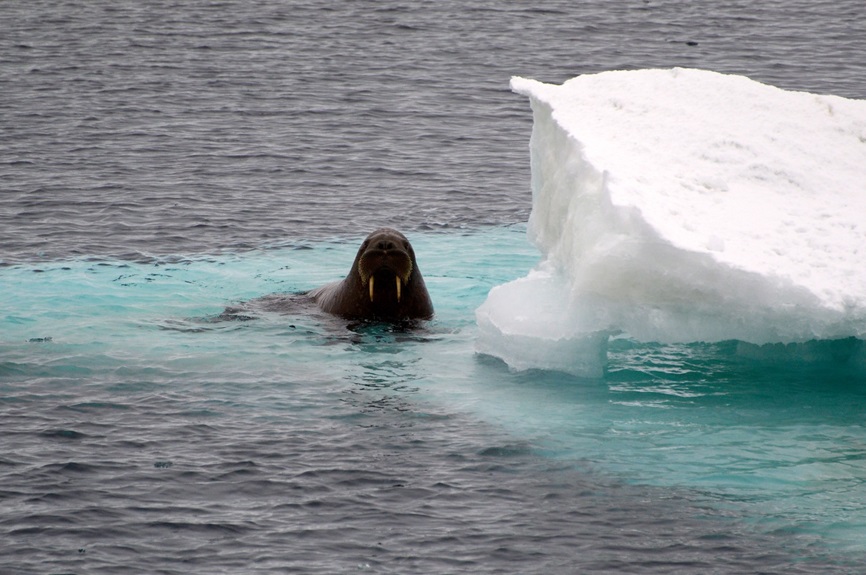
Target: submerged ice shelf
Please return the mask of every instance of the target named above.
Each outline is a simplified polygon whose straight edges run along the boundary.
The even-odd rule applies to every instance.
[[[743,77],[690,69],[609,72],[577,77],[560,86],[514,77],[511,89],[529,97],[535,121],[530,145],[533,203],[527,235],[542,253],[542,261],[528,276],[494,288],[476,314],[479,327],[478,351],[500,357],[515,368],[553,368],[591,376],[601,373],[608,336],[617,332],[640,341],[681,342],[736,340],[756,344],[804,342],[817,339],[866,338],[866,101],[777,89]]]

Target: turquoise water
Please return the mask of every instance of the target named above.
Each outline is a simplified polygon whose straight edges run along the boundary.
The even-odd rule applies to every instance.
[[[420,411],[458,413],[501,430],[507,444],[586,473],[630,484],[661,488],[733,514],[757,533],[779,536],[809,547],[816,556],[861,559],[866,548],[862,535],[866,526],[866,386],[862,372],[832,363],[784,365],[742,357],[736,343],[680,345],[640,344],[622,339],[611,341],[607,374],[600,380],[583,380],[551,371],[511,372],[500,361],[474,353],[475,310],[491,287],[525,274],[539,259],[520,226],[483,229],[466,235],[413,234],[411,238],[436,308],[436,318],[419,331],[399,332],[378,325],[349,329],[341,322],[320,317],[263,313],[251,321],[214,321],[225,307],[270,293],[306,290],[344,275],[354,255],[357,242],[338,240],[208,257],[143,262],[68,260],[0,269],[3,315],[0,319],[0,395],[5,410],[33,411],[29,426],[61,435],[78,433],[48,418],[59,407],[115,413],[118,422],[139,403],[165,402],[167,422],[179,413],[204,425],[225,415],[257,422],[290,417],[301,423],[345,416],[346,385],[389,405],[428,406]],[[145,457],[146,466],[173,462],[154,445]]]

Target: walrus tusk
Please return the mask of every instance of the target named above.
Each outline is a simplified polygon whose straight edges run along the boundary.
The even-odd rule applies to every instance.
[[[402,296],[402,284],[403,282],[400,276],[395,276],[396,292],[397,302],[400,303]],[[375,301],[374,300],[374,276],[370,275],[368,282],[369,297],[371,302]]]

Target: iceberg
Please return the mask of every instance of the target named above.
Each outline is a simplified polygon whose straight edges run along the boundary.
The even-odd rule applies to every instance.
[[[740,76],[676,68],[609,72],[580,76],[556,86],[514,76],[511,90],[529,97],[534,121],[530,145],[532,204],[527,235],[542,254],[541,263],[525,277],[493,288],[477,311],[477,352],[499,357],[515,369],[547,368],[593,377],[602,374],[608,337],[617,334],[644,342],[679,343],[737,340],[754,346],[866,337],[866,101],[780,89]]]

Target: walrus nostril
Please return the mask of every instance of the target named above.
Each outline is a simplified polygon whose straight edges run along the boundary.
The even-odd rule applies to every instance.
[[[387,240],[380,240],[377,245],[377,249],[385,251],[390,250],[394,250],[397,246],[393,241]]]

